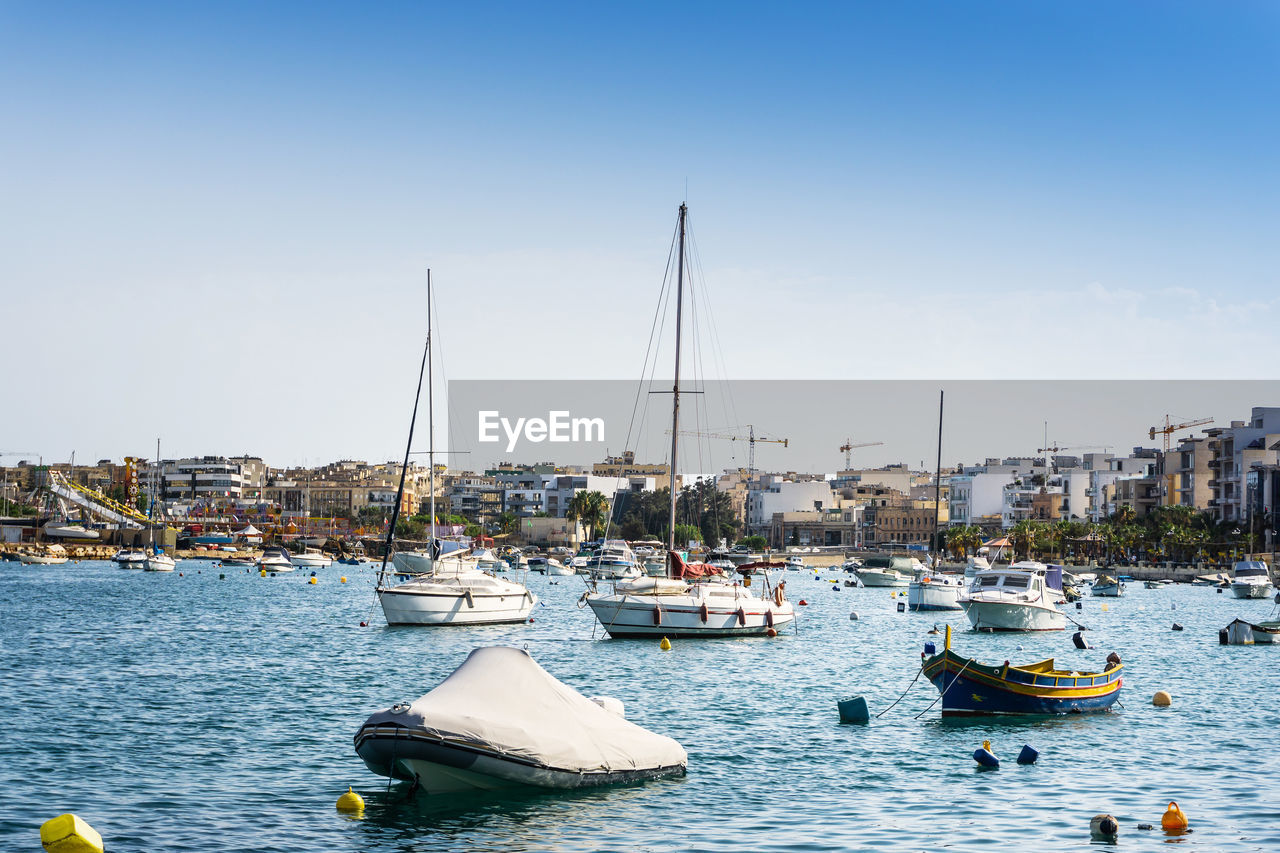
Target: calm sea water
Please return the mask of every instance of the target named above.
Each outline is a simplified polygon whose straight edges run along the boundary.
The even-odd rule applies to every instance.
[[[1121,709],[1106,715],[1025,721],[943,722],[929,705],[938,694],[922,677],[895,708],[869,726],[839,725],[835,701],[862,693],[876,714],[908,688],[937,615],[898,613],[888,590],[839,590],[811,576],[787,572],[790,597],[807,599],[798,629],[775,639],[680,641],[667,653],[652,641],[603,640],[589,611],[577,608],[580,579],[529,579],[542,601],[531,625],[464,629],[387,628],[373,600],[371,569],[331,566],[310,586],[305,572],[272,578],[189,560],[173,575],[125,571],[99,561],[48,567],[0,563],[0,718],[5,721],[0,766],[0,850],[39,850],[38,827],[47,818],[73,810],[102,833],[109,851],[699,850],[976,849],[1080,850],[1090,846],[1089,817],[1104,810],[1119,817],[1124,849],[1280,850],[1280,647],[1219,647],[1216,631],[1238,615],[1260,621],[1273,610],[1270,601],[1240,601],[1205,587],[1131,588],[1123,599],[1088,599],[1077,613],[1097,651],[1076,651],[1068,635],[956,636],[956,649],[988,662],[1056,657],[1074,668],[1099,668],[1109,650],[1119,651],[1127,666]],[[369,713],[426,693],[480,644],[522,644],[555,676],[587,694],[619,697],[631,720],[681,741],[690,755],[685,779],[579,793],[406,799],[407,787],[372,775],[353,752],[352,735]],[[1168,800],[1179,801],[1194,832],[1166,839],[1158,822]],[[333,803],[351,784],[368,805],[359,821],[337,814]],[[978,771],[970,754],[986,738],[1005,762],[997,772]],[[1039,764],[1022,768],[1012,761],[1024,742],[1041,751]],[[1172,709],[1150,706],[1157,688],[1173,693]]]

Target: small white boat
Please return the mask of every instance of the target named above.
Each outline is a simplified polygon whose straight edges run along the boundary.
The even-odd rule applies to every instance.
[[[564,565],[559,561],[553,558],[548,558],[546,574],[549,576],[571,576],[575,574],[574,570]]]
[[[433,572],[394,586],[378,586],[377,593],[388,625],[424,625],[428,626],[492,624],[525,622],[529,617],[538,599],[524,585],[478,570],[473,562],[455,558],[443,558],[435,562]]]
[[[964,574],[966,578],[971,578],[979,571],[990,569],[991,565],[986,555],[980,554],[968,557]]]
[[[613,638],[657,637],[680,638],[766,635],[770,630],[778,630],[795,619],[794,607],[785,597],[782,584],[771,586],[767,574],[763,575],[763,597],[739,582],[731,582],[719,574],[717,569],[705,564],[687,564],[673,551],[669,577],[641,577],[616,583],[611,593],[590,593],[585,598],[604,630]]]
[[[146,557],[146,553],[140,550],[120,549],[111,558],[120,568],[125,569],[140,570],[144,568]]]
[[[1173,582],[1168,579],[1153,579],[1144,581],[1144,587],[1147,589],[1159,589],[1165,586],[1171,585]]]
[[[1124,594],[1127,585],[1113,576],[1107,575],[1103,575],[1094,581],[1091,587],[1091,594],[1095,596],[1112,597],[1118,597]]]
[[[260,570],[276,573],[284,573],[296,571],[298,567],[292,562],[291,555],[283,546],[267,546],[263,551],[257,563]]]
[[[904,588],[908,586],[915,572],[924,568],[917,558],[893,557],[875,555],[864,558],[862,566],[856,569],[856,574],[865,587],[883,587]]]
[[[20,562],[31,565],[56,565],[68,562],[68,555],[61,545],[54,543],[46,546],[42,553],[29,553],[21,552],[17,555]]]
[[[852,557],[845,560],[841,565],[841,569],[845,572],[851,573],[856,572],[857,569],[863,566],[863,562],[860,558]]]
[[[152,572],[171,572],[175,570],[176,566],[176,561],[170,556],[162,551],[156,550],[147,553],[145,559],[143,567],[145,571]]]
[[[100,538],[100,532],[85,528],[82,524],[64,523],[56,523],[50,522],[45,525],[42,531],[44,536],[65,539],[87,539],[92,540]]]
[[[308,548],[301,553],[290,554],[289,559],[292,564],[298,567],[311,568],[323,568],[331,565],[332,559],[317,549]]]
[[[507,571],[507,564],[502,560],[490,549],[485,548],[474,552],[472,555],[476,562],[478,568],[482,571],[499,572],[503,572]]]
[[[1066,616],[1056,605],[1057,593],[1048,586],[1046,576],[1047,566],[1035,561],[1021,561],[1007,568],[980,571],[975,575],[968,591],[960,596],[959,602],[976,631],[1030,631],[1063,630],[1066,624]]]
[[[628,782],[685,774],[687,754],[676,740],[648,731],[624,719],[622,702],[605,697],[590,699],[547,674],[525,651],[505,646],[473,649],[466,661],[438,686],[411,704],[399,704],[369,717],[355,735],[355,751],[374,774],[415,782],[428,795],[525,787],[569,789]]]
[[[1241,561],[1234,564],[1233,577],[1230,586],[1234,596],[1240,599],[1252,599],[1269,598],[1276,591],[1270,579],[1266,563],[1261,561]]]
[[[908,584],[908,594],[907,609],[911,611],[953,611],[962,609],[959,603],[959,598],[964,589],[964,579],[958,576],[936,573],[929,569],[922,569],[917,572],[915,578]]]
[[[806,569],[805,563],[801,557],[797,556],[789,556],[786,561],[786,569],[802,570]]]
[[[1280,622],[1271,621],[1273,622],[1254,623],[1250,623],[1250,628],[1255,644],[1280,644]]]

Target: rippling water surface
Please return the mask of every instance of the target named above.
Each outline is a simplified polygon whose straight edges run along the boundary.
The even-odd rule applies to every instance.
[[[1089,817],[1104,810],[1118,816],[1125,849],[1280,850],[1280,647],[1220,647],[1216,631],[1238,615],[1258,622],[1272,611],[1270,601],[1240,601],[1206,587],[1131,588],[1123,599],[1088,598],[1072,615],[1087,624],[1096,651],[1075,651],[1068,634],[991,636],[969,634],[963,614],[951,615],[957,650],[987,662],[1029,662],[1053,655],[1074,668],[1100,668],[1108,651],[1119,651],[1127,665],[1121,709],[1106,715],[1021,721],[943,722],[929,705],[938,694],[922,677],[895,708],[869,726],[839,725],[835,700],[860,693],[878,713],[908,688],[919,667],[919,652],[940,615],[899,613],[887,590],[833,588],[811,574],[787,573],[790,596],[808,599],[798,628],[775,639],[679,641],[666,653],[653,641],[603,640],[589,611],[577,608],[580,579],[532,577],[530,585],[543,601],[529,626],[438,629],[387,628],[372,597],[372,569],[333,565],[311,586],[305,573],[270,578],[202,561],[187,561],[172,575],[124,571],[98,561],[47,567],[0,563],[0,710],[4,723],[0,769],[0,850],[39,850],[38,827],[47,818],[73,810],[101,832],[110,851],[700,850],[975,849],[1081,850],[1089,846]],[[680,740],[690,754],[687,778],[578,793],[406,799],[407,786],[372,775],[353,752],[352,735],[369,713],[422,695],[455,668],[475,645],[523,644],[550,673],[588,695],[611,695],[625,702],[629,720]],[[1168,838],[1158,828],[1167,801],[1176,799],[1191,819],[1192,833]],[[359,821],[338,815],[333,804],[349,784],[365,798],[368,807]],[[997,772],[978,771],[970,753],[986,738],[1005,762]],[[1023,742],[1042,752],[1037,766],[1012,763]],[[1172,709],[1150,706],[1157,688],[1173,693]]]

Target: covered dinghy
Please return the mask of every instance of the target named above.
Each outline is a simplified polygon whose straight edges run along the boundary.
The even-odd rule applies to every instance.
[[[475,649],[446,680],[410,705],[398,705],[370,717],[354,736],[356,752],[374,773],[417,782],[428,794],[524,786],[574,788],[684,774],[688,755],[676,741],[637,726],[555,679],[522,650],[500,646]]]

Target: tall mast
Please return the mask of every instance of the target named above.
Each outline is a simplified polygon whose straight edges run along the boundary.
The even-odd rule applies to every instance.
[[[940,478],[943,420],[944,391],[940,390],[938,444],[935,478],[935,518],[932,547],[935,556],[933,568],[937,569],[941,552],[941,544],[939,540],[940,520]]]
[[[433,379],[432,360],[428,356],[427,365],[428,395],[429,471],[429,483],[430,519],[431,531],[428,541],[428,545],[434,564],[434,549],[436,517],[434,486],[434,427],[433,404]],[[427,350],[430,354],[432,330],[432,291],[430,269],[427,273],[427,293],[428,297],[427,316],[428,321],[427,340]]]
[[[680,358],[681,346],[682,302],[685,236],[687,207],[683,202],[679,209],[678,227],[679,231],[678,247],[677,298],[675,347],[675,363],[673,391],[672,438],[670,461],[670,501],[668,547],[669,551],[675,551],[675,529],[677,497],[676,489],[678,433]]]
[[[387,563],[390,555],[404,491],[405,480],[413,438],[424,373],[428,366],[428,356],[430,349],[430,330],[424,348],[406,448],[402,470],[386,541],[382,563],[379,570],[377,583],[379,591],[385,577]],[[430,298],[428,304],[428,317],[430,317]],[[428,269],[428,285],[430,288],[430,273]]]

